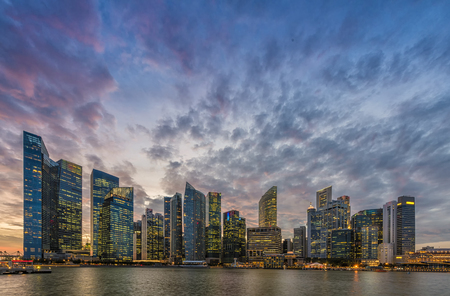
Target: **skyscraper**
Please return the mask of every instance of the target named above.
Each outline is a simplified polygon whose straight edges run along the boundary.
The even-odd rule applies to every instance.
[[[245,262],[246,256],[246,225],[245,218],[239,216],[239,212],[234,210],[223,213],[223,263],[226,264],[233,263],[235,258],[240,262]]]
[[[306,239],[307,235],[306,230],[306,226],[301,226],[298,228],[294,228],[293,249],[296,256],[304,258],[307,257],[307,243]]]
[[[134,234],[133,211],[134,199],[132,187],[120,187],[118,188],[112,188],[105,196],[103,204],[100,212],[99,223],[99,229],[98,252],[100,259],[113,260],[133,260],[133,232]]]
[[[333,230],[339,230],[346,229],[350,228],[348,213],[349,213],[348,209],[349,205],[345,201],[339,200],[333,201],[328,203],[326,207],[323,207],[317,211],[322,213],[322,221],[320,229],[320,258],[332,258],[331,245],[332,239],[331,235]]]
[[[43,252],[54,252],[64,249],[76,249],[81,250],[81,210],[82,200],[81,196],[82,182],[82,167],[62,159],[56,162],[50,159],[49,154],[41,137],[24,131],[23,136],[23,145],[24,159],[23,163],[24,183],[24,258],[29,259],[43,258]]]
[[[331,230],[331,258],[347,259],[351,259],[352,241],[352,229],[340,229],[338,230]]]
[[[171,230],[170,239],[170,262],[173,262],[175,264],[180,264],[182,261],[183,235],[182,237],[182,193],[177,193],[171,198],[170,207],[170,232]]]
[[[308,234],[307,235],[307,257],[314,258],[320,258],[320,236],[322,221],[322,211],[317,211],[311,204],[307,210],[307,230]]]
[[[164,260],[164,217],[159,213],[153,213],[152,209],[146,209],[147,218],[146,216],[147,224],[147,260]]]
[[[316,206],[317,210],[318,210],[323,207],[326,207],[328,203],[332,201],[332,186],[328,186],[328,187],[322,189],[316,192]]]
[[[91,238],[91,256],[96,257],[98,256],[99,225],[100,212],[102,208],[105,197],[111,190],[113,188],[119,187],[119,178],[101,171],[94,169],[93,170],[90,177],[91,179],[90,189],[91,197],[91,210],[90,208],[91,220],[90,230]]]
[[[404,255],[410,252],[415,252],[415,198],[410,196],[398,196],[397,211],[397,232],[396,251],[396,255]]]
[[[185,196],[184,201],[184,229],[185,251],[185,259],[190,261],[197,260],[205,260],[205,219],[206,221],[205,212],[205,195],[196,189],[190,184],[186,182]]]
[[[170,255],[170,215],[171,197],[164,197],[164,255],[165,259],[169,259]]]
[[[207,196],[206,203],[207,208],[206,223],[206,259],[209,263],[220,264],[221,242],[222,244],[221,235],[221,193],[215,192],[209,192]]]
[[[134,223],[133,243],[133,260],[142,260],[142,220],[137,220],[139,221],[135,222]]]
[[[377,259],[377,254],[378,244],[383,243],[383,209],[372,209],[368,210],[364,210],[357,213],[352,216],[353,242],[353,251],[354,259]]]
[[[259,227],[277,227],[277,186],[273,186],[262,196],[259,202]]]

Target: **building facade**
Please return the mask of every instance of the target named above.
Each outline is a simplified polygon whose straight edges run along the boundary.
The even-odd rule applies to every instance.
[[[353,251],[354,259],[358,260],[365,259],[378,259],[378,245],[383,242],[383,209],[370,209],[368,210],[364,210],[357,213],[352,216],[353,242]]]
[[[170,255],[170,215],[171,197],[164,197],[164,255],[165,259],[169,259]]]
[[[119,187],[117,188],[113,188],[105,196],[101,211],[100,212],[99,224],[100,232],[98,244],[98,256],[103,260],[126,261],[133,259],[133,236],[134,232],[133,211],[134,202],[133,187]]]
[[[259,202],[259,227],[277,227],[277,186],[273,186],[262,196]]]
[[[328,203],[332,201],[332,186],[328,186],[328,187],[322,189],[316,192],[316,206],[317,210],[328,205]]]
[[[396,225],[397,229],[396,248],[396,255],[405,255],[411,252],[415,252],[415,198],[410,196],[399,196],[397,204],[397,218]]]
[[[252,265],[257,266],[263,267],[264,263],[264,255],[273,254],[282,254],[281,228],[277,227],[258,227],[256,228],[247,228],[247,255],[248,263]]]
[[[322,211],[317,211],[311,203],[307,211],[307,257],[312,258],[320,258],[320,245],[322,218]]]
[[[223,216],[223,252],[222,261],[224,264],[228,264],[233,263],[235,259],[240,262],[246,262],[246,223],[245,218],[239,216],[239,211],[232,210],[224,213]]]
[[[147,246],[146,244],[147,252],[147,260],[164,260],[164,216],[159,213],[153,213],[153,209],[146,209],[147,231]]]
[[[307,257],[307,237],[306,226],[301,226],[298,228],[294,228],[293,246],[293,250],[294,254],[298,257],[304,258]]]
[[[142,220],[137,220],[139,221],[135,222],[134,223],[133,243],[133,260],[142,260]]]
[[[99,222],[100,214],[106,194],[108,194],[112,188],[116,188],[119,187],[119,178],[101,171],[94,169],[93,170],[90,177],[90,183],[91,207],[90,211],[91,219],[90,231],[91,237],[91,256],[96,257],[98,256],[99,226],[100,226]]]
[[[215,264],[219,264],[220,260],[222,240],[221,217],[221,193],[215,192],[209,192],[206,199],[207,214],[206,215],[206,227],[205,231],[206,237],[206,259],[208,263]]]
[[[171,198],[170,207],[170,232],[171,230],[170,239],[170,262],[174,264],[181,264],[182,260],[183,252],[183,248],[182,217],[182,193],[177,193]]]
[[[352,235],[353,233],[351,229],[342,229],[338,230],[331,230],[331,258],[346,259],[352,259]]]
[[[186,182],[185,196],[184,201],[184,230],[185,252],[185,260],[192,261],[205,260],[205,224],[206,220],[205,211],[205,195],[196,189],[190,184]]]

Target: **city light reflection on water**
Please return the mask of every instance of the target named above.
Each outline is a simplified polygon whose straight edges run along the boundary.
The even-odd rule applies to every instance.
[[[114,268],[102,267],[80,268],[68,268],[61,267],[52,269],[52,274],[10,275],[0,276],[0,295],[154,295],[446,295],[450,286],[447,273],[420,273],[388,272],[382,273],[367,271],[313,271],[291,270],[254,270],[232,269],[192,269],[170,268]]]

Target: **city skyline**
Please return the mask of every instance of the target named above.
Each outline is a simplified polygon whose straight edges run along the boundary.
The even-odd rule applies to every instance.
[[[0,3],[0,27],[4,33],[0,55],[0,215],[0,247],[9,251],[23,250],[23,169],[22,130],[41,136],[52,159],[68,160],[82,167],[82,221],[84,240],[90,232],[90,174],[95,169],[118,177],[121,186],[134,187],[134,221],[138,221],[146,207],[163,214],[164,197],[184,191],[185,182],[192,183],[199,192],[222,192],[222,213],[236,209],[250,227],[258,227],[258,200],[272,185],[277,186],[278,225],[284,238],[293,238],[293,229],[306,224],[308,207],[320,189],[333,185],[333,197],[350,196],[352,215],[362,210],[379,208],[401,196],[414,196],[416,204],[416,249],[426,245],[450,247],[447,216],[450,166],[450,152],[447,139],[450,108],[449,63],[450,20],[444,15],[450,8],[447,1],[408,3],[383,3],[367,1],[363,3],[300,1],[289,2],[223,3],[121,2],[97,1],[54,3],[13,1]]]

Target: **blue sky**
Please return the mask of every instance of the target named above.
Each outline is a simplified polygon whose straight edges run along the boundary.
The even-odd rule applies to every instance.
[[[22,130],[42,135],[53,160],[63,158],[83,166],[83,232],[89,234],[89,175],[94,167],[119,176],[122,186],[135,186],[135,219],[148,207],[162,212],[162,197],[183,191],[186,180],[202,192],[221,191],[223,198],[222,211],[238,209],[252,227],[257,225],[257,201],[273,184],[278,186],[278,218],[284,237],[291,237],[293,228],[306,223],[306,209],[315,199],[315,191],[333,184],[334,199],[341,195],[350,195],[353,214],[362,209],[378,208],[401,195],[416,196],[416,245],[450,246],[449,205],[450,146],[448,142],[450,110],[450,2],[443,1],[165,1],[1,1],[0,9],[0,104],[0,248],[22,249]]]

